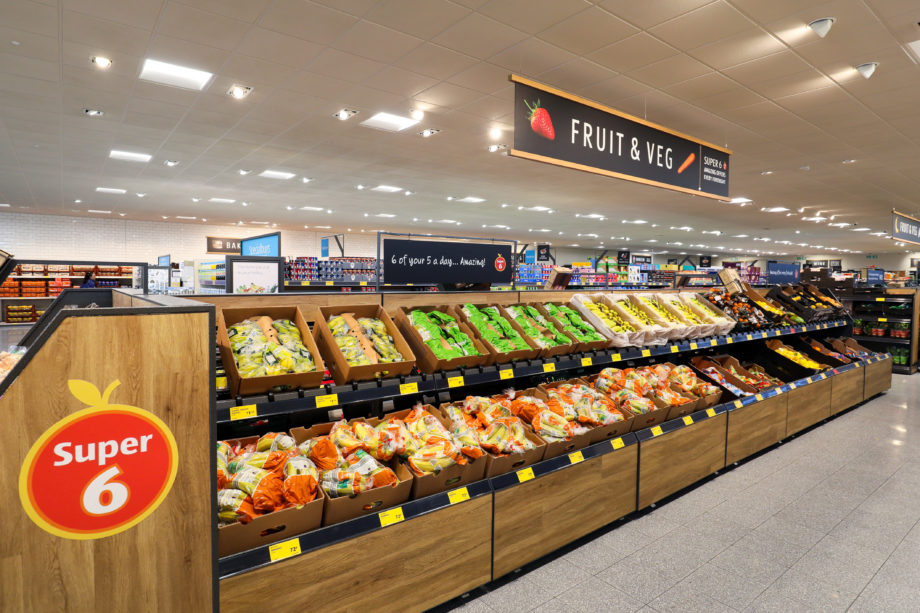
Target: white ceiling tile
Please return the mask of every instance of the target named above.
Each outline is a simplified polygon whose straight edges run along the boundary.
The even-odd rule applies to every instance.
[[[0,53],[0,74],[33,78],[55,82],[60,82],[60,69],[57,63],[32,58],[25,56],[8,53]]]
[[[55,7],[27,0],[17,0],[10,2],[4,2],[0,10],[0,23],[7,27],[35,34],[57,38],[59,32],[58,13]]]
[[[357,83],[362,81],[381,70],[386,64],[333,49],[327,48],[314,61],[309,67],[310,71],[331,77],[338,78]]]
[[[681,49],[690,49],[715,42],[724,38],[749,30],[754,24],[741,13],[727,3],[721,1],[717,1],[658,25],[649,30],[651,34]]]
[[[591,7],[572,16],[546,29],[537,35],[541,39],[575,53],[584,55],[637,33],[638,29],[608,12],[597,7]]]
[[[477,98],[481,97],[481,93],[476,91],[446,82],[443,82],[416,95],[415,99],[439,106],[455,108],[468,104]]]
[[[235,51],[240,54],[296,67],[303,67],[319,55],[324,46],[298,38],[258,27],[252,27]]]
[[[521,31],[479,14],[473,13],[458,21],[451,27],[430,41],[468,55],[481,59],[485,59],[510,46],[527,38],[526,34]]]
[[[127,2],[120,0],[67,0],[67,10],[79,12],[95,17],[146,30],[153,30],[157,19],[163,6],[163,0],[134,0]]]
[[[60,52],[60,48],[57,36],[52,37],[37,34],[0,25],[0,41],[11,41],[15,40],[20,44],[16,47],[10,42],[5,50],[10,53],[41,60],[54,62],[58,60]]]
[[[758,28],[751,28],[743,32],[694,49],[689,51],[690,55],[716,69],[723,69],[784,50],[784,44],[774,37]]]
[[[577,58],[538,75],[538,81],[565,90],[576,92],[593,83],[597,83],[616,76],[615,72],[586,59]]]
[[[479,12],[520,30],[533,34],[546,29],[562,20],[590,7],[590,3],[583,0],[569,0],[562,2],[555,0],[494,0],[478,8]]]
[[[604,47],[588,55],[589,58],[613,70],[620,72],[627,72],[666,58],[676,55],[678,51],[645,33],[640,33],[615,43]]]
[[[438,81],[433,78],[396,67],[390,66],[365,80],[364,85],[387,92],[409,98],[422,91],[435,85]]]
[[[489,58],[491,62],[519,74],[531,76],[535,75],[572,60],[577,56],[536,38],[530,38],[521,42]]]
[[[249,27],[248,23],[214,13],[201,10],[176,2],[172,2],[167,5],[160,18],[157,31],[159,35],[164,35],[230,51],[235,48],[242,39]]]
[[[509,74],[509,69],[485,62],[480,62],[472,67],[449,78],[450,83],[485,93],[491,93],[504,87],[508,84]]]
[[[63,10],[63,40],[78,43],[98,49],[101,54],[114,60],[117,65],[120,61],[119,55],[124,54],[133,57],[139,57],[143,56],[148,45],[151,35],[149,30],[117,23],[70,10]]]
[[[621,0],[606,0],[599,3],[601,7],[622,19],[640,28],[648,28],[710,3],[714,0],[670,0],[666,3],[656,2],[625,2]]]
[[[399,67],[442,80],[472,66],[478,62],[476,58],[430,43],[426,43],[412,51],[394,64]]]
[[[234,55],[229,58],[220,70],[219,75],[234,83],[256,88],[261,87],[273,88],[281,86],[297,72],[296,68],[286,65],[241,55]],[[221,87],[218,93],[223,93],[229,89]],[[219,84],[215,81],[215,87]],[[213,92],[212,88],[207,89]]]
[[[678,55],[654,63],[630,72],[629,76],[641,82],[646,83],[660,89],[712,72],[710,68],[702,63],[685,55]]]
[[[202,10],[250,23],[254,23],[270,4],[273,0],[172,0],[171,3],[181,2],[183,4]]]
[[[365,19],[411,35],[423,39],[429,39],[439,34],[457,20],[469,14],[469,9],[457,5],[447,0],[381,0],[375,7],[363,15]]]
[[[366,16],[370,8],[376,4],[378,0],[313,0],[314,3],[339,10],[358,17]]]
[[[278,0],[268,10],[259,23],[261,27],[321,44],[330,44],[357,21],[354,16],[304,0]]]
[[[333,45],[336,49],[385,63],[390,63],[395,61],[420,45],[424,40],[388,28],[365,21],[361,21],[350,28],[339,37]]]

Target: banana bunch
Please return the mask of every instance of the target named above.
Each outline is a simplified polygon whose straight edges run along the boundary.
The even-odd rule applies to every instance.
[[[654,321],[649,316],[636,306],[627,298],[623,298],[616,301],[619,306],[628,312],[640,322],[644,325],[651,327],[656,325]]]
[[[584,306],[593,313],[613,331],[619,333],[636,332],[635,328],[625,320],[611,308],[604,304],[591,301],[585,299]]]

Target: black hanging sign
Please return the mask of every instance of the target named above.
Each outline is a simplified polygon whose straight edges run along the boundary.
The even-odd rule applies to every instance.
[[[206,253],[213,254],[226,254],[241,255],[241,239],[221,237],[206,237],[207,242],[206,249]]]
[[[537,256],[536,258],[538,262],[543,262],[550,261],[550,245],[546,244],[537,244]]]
[[[899,241],[910,242],[914,244],[920,244],[920,219],[915,218],[892,210],[893,220],[893,226],[892,239]]]
[[[728,164],[731,151],[687,136],[664,127],[517,75],[510,75],[515,84],[514,143],[510,155],[717,199],[726,199],[729,193],[729,175]]]
[[[512,279],[512,244],[473,243],[393,239],[383,239],[383,273],[386,283],[396,284],[413,283],[510,283]]]
[[[617,256],[617,260],[618,264],[623,265],[628,265],[630,262],[630,251],[626,250],[618,251]]]
[[[701,268],[708,268],[712,266],[712,260],[711,256],[700,256],[699,264]]]

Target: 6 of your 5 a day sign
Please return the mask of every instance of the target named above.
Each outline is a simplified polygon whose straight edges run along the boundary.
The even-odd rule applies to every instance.
[[[19,480],[20,500],[30,519],[47,532],[63,538],[84,540],[104,538],[127,530],[148,517],[166,498],[175,480],[178,466],[178,449],[174,436],[164,422],[152,413],[136,407],[109,403],[109,398],[120,381],[113,381],[102,395],[92,383],[71,379],[68,383],[71,394],[89,407],[65,417],[46,430],[31,447],[21,468]]]
[[[730,150],[690,137],[656,124],[517,75],[510,75],[515,84],[514,145],[510,155],[717,199],[725,199],[729,193],[729,166]]]

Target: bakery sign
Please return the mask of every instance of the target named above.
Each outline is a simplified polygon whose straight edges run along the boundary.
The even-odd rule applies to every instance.
[[[387,284],[424,283],[510,283],[512,279],[512,244],[475,243],[422,240],[384,239],[383,244],[383,279]]]
[[[893,220],[892,240],[910,242],[916,244],[920,244],[920,219],[915,218],[892,210]]]
[[[206,253],[213,254],[226,254],[241,255],[241,243],[242,239],[221,237],[214,237],[206,236],[207,244]]]
[[[682,134],[662,126],[517,75],[510,75],[515,84],[514,143],[510,155],[716,199],[726,199],[729,193],[729,166],[730,150]]]

